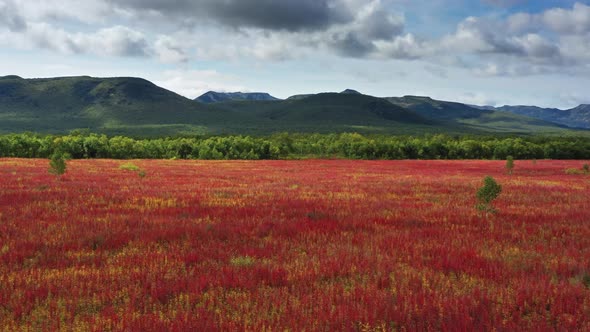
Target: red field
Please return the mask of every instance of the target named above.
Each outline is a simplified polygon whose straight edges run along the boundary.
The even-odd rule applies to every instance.
[[[122,160],[71,161],[62,180],[48,173],[48,160],[1,159],[0,170],[0,330],[94,331],[199,330],[298,331],[356,330],[360,331],[491,330],[590,330],[590,175],[565,173],[566,168],[581,168],[583,161],[517,161],[513,175],[506,175],[503,161],[272,161],[252,162],[230,161],[132,161],[147,173],[141,178],[136,171],[121,169]],[[475,194],[485,175],[492,175],[504,188],[496,203],[498,214],[486,216],[476,210]]]

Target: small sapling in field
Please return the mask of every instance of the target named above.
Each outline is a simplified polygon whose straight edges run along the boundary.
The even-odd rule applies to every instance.
[[[496,182],[494,178],[490,176],[486,176],[484,179],[484,185],[478,190],[477,195],[478,204],[477,205],[477,209],[481,211],[485,211],[487,213],[495,213],[496,209],[493,207],[492,202],[499,196],[502,191],[502,186]]]
[[[505,167],[508,173],[508,174],[512,174],[512,172],[514,168],[514,158],[512,156],[508,156],[506,160],[506,164]]]
[[[65,154],[60,152],[55,152],[51,157],[49,163],[49,173],[59,176],[61,176],[65,173],[67,169],[67,165],[66,161],[69,157]]]

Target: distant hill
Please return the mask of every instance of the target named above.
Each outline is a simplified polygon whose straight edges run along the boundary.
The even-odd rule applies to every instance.
[[[248,100],[255,101],[259,101],[280,100],[274,97],[267,93],[259,93],[261,92],[250,93],[236,92],[228,93],[209,91],[194,100],[204,103],[214,103],[228,101],[243,101]]]
[[[499,107],[483,106],[484,108],[498,110],[543,120],[567,126],[573,128],[579,128],[590,129],[590,105],[584,104],[574,108],[566,110],[562,110],[554,108],[543,108],[535,106],[508,106],[508,105]]]
[[[361,94],[361,93],[353,89],[347,89],[341,92],[339,93],[344,94]]]
[[[313,94],[297,94],[299,95],[294,95],[287,98],[287,100],[297,100],[306,98],[315,95]]]
[[[76,129],[87,129],[91,131],[118,134],[142,135],[146,132],[156,134],[175,134],[180,132],[207,131],[207,125],[223,121],[224,115],[210,110],[205,106],[139,78],[109,78],[71,77],[32,79],[24,79],[13,76],[0,77],[0,132],[15,132],[26,131],[56,133],[61,133]]]
[[[526,116],[515,114],[498,109],[483,107],[475,107],[461,103],[435,100],[429,97],[411,96],[405,96],[403,97],[389,97],[385,99],[394,104],[414,111],[418,114],[426,118],[435,119],[448,123],[458,124],[466,126],[475,130],[482,130],[494,132],[504,132],[525,133],[529,132],[540,133],[545,133],[558,131],[565,126],[551,122]]]
[[[517,134],[548,133],[562,134],[568,130],[557,125],[533,118],[495,110],[481,110],[462,104],[435,100],[425,97],[379,98],[362,94],[350,89],[337,93],[323,93],[294,97],[284,100],[262,96],[263,100],[233,99],[211,103],[196,102],[160,87],[144,79],[124,77],[113,78],[73,77],[26,79],[15,76],[0,77],[0,133],[22,132],[26,131],[44,133],[67,133],[72,130],[79,129],[112,135],[144,136],[158,136],[212,134],[236,134],[265,135],[278,132],[325,133],[349,132],[389,134],[420,135],[427,133],[466,134],[482,134],[507,133]]]
[[[389,97],[384,99],[398,106],[410,109],[428,118],[432,118],[442,120],[452,120],[476,118],[480,117],[485,114],[491,114],[493,111],[482,110],[476,109],[467,105],[459,103],[435,100],[429,97],[413,96],[405,96],[403,97]]]
[[[251,101],[233,101],[216,104],[217,107],[242,114],[254,115],[261,123],[269,123],[279,131],[302,132],[318,132],[322,133],[355,131],[367,133],[390,133],[407,134],[423,132],[443,132],[455,128],[443,128],[435,121],[423,117],[410,110],[394,105],[380,98],[359,94],[322,93],[299,98],[292,98],[282,101],[255,102]]]
[[[349,121],[351,125],[355,124],[357,120],[368,122],[372,120],[377,120],[381,121],[385,120],[406,123],[433,124],[434,121],[421,116],[412,111],[392,104],[383,99],[370,96],[362,95],[359,93],[321,93],[302,99],[296,100],[282,104],[274,110],[267,112],[266,115],[272,119],[287,119],[299,121],[312,118],[316,121],[324,121],[331,122],[339,120]]]

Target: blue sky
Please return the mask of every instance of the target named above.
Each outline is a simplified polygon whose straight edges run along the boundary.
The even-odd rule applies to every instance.
[[[54,3],[42,0],[0,0],[0,75],[16,74],[26,78],[83,75],[102,77],[123,76],[143,77],[189,98],[194,98],[208,90],[227,91],[264,91],[283,98],[295,94],[352,89],[378,96],[426,95],[436,98],[475,104],[533,104],[541,106],[567,108],[590,102],[590,96],[586,87],[590,85],[590,2],[580,0],[328,0],[174,0],[64,0]]]

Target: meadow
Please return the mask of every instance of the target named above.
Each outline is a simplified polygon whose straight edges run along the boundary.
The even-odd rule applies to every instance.
[[[60,177],[48,173],[48,159],[6,159],[0,159],[0,331],[203,331],[226,330],[253,331],[449,331],[590,330],[590,175],[580,171],[585,161],[516,161],[512,175],[505,170],[503,161],[380,161],[324,160],[285,161],[69,160],[66,174]],[[493,176],[504,189],[494,204],[497,213],[486,213],[475,208],[477,191],[486,175]]]

